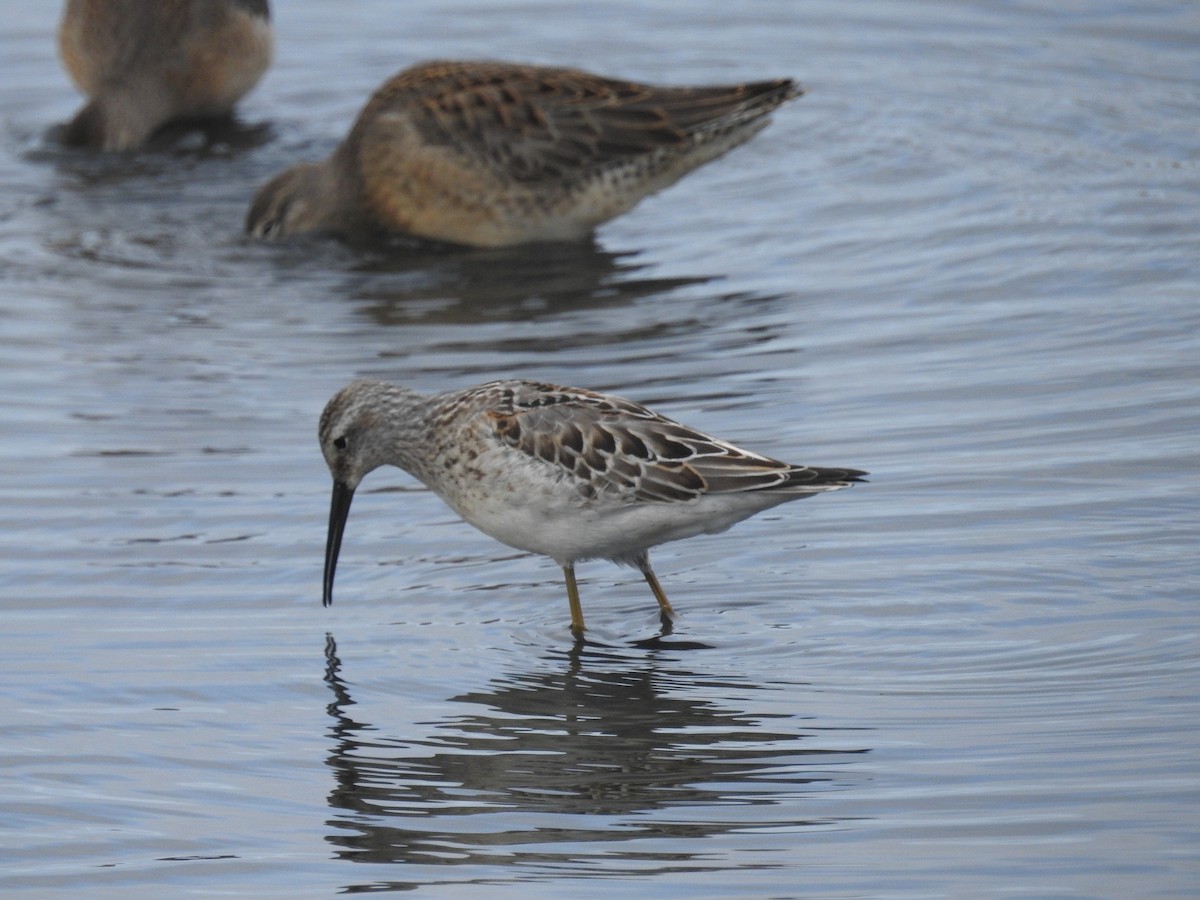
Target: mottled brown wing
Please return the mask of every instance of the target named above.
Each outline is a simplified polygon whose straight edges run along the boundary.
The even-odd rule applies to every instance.
[[[685,502],[706,493],[738,492],[793,487],[804,493],[822,490],[819,470],[796,467],[740,449],[658,415],[635,403],[591,392],[545,385],[526,385],[520,390],[512,391],[487,414],[497,437],[513,448],[557,466],[574,477],[584,497],[607,495],[643,502]],[[803,473],[815,473],[807,480]]]
[[[599,168],[664,148],[683,148],[699,134],[728,132],[762,116],[802,91],[790,80],[707,87],[658,87],[596,76],[576,70],[482,62],[432,62],[406,70],[386,84],[370,102],[376,109],[401,104],[426,141],[470,153],[507,177],[523,183],[591,176]]]

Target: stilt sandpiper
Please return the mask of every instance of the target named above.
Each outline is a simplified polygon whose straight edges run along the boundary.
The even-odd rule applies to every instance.
[[[519,380],[506,380],[430,396],[380,381],[358,380],[334,394],[320,417],[319,441],[334,481],[325,558],[323,601],[329,606],[343,533],[354,493],[364,476],[382,465],[396,465],[419,479],[469,523],[505,544],[552,558],[564,570],[573,632],[580,637],[585,628],[574,571],[576,561],[600,557],[639,568],[666,617],[674,612],[648,561],[648,549],[666,542],[721,530],[777,504],[851,486],[867,473],[854,469],[791,465],[737,447],[659,415],[634,402],[592,391]]]

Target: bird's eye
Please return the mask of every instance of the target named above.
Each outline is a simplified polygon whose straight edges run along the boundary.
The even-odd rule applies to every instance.
[[[347,438],[343,435],[336,438],[332,442],[334,447],[339,451],[343,451],[347,448],[348,444]]]

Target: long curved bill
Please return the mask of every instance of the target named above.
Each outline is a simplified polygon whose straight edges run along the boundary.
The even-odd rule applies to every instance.
[[[332,592],[336,567],[344,531],[354,494],[354,489],[344,482],[334,481],[332,493],[325,558],[323,588],[323,605],[327,607],[332,604]]]

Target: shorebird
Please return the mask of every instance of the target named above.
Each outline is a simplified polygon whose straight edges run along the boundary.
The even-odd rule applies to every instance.
[[[63,139],[67,144],[112,151],[137,148],[159,128],[172,120],[225,115],[258,81],[270,63],[273,45],[267,0],[68,0],[59,31],[59,51],[70,77],[89,100],[66,128]]]
[[[854,469],[792,465],[742,449],[671,420],[629,400],[587,390],[521,380],[504,380],[431,396],[380,381],[358,379],[333,395],[319,419],[319,442],[333,479],[323,582],[323,603],[331,605],[335,570],[353,496],[363,477],[382,465],[394,465],[412,474],[473,526],[509,546],[552,558],[563,569],[574,635],[582,637],[585,627],[574,570],[576,561],[602,557],[642,572],[665,617],[674,612],[648,561],[649,548],[703,533],[716,533],[777,504],[851,486],[868,473]]]
[[[767,125],[771,111],[804,91],[790,79],[705,87],[665,87],[611,79],[571,69],[489,62],[439,62],[413,66],[385,82],[369,100],[344,140],[326,161],[293,166],[260,188],[247,214],[246,232],[267,239],[312,232],[337,234],[394,233],[456,244],[488,247],[587,239],[598,225],[627,211],[645,197],[668,186],[693,169],[742,144]]]

